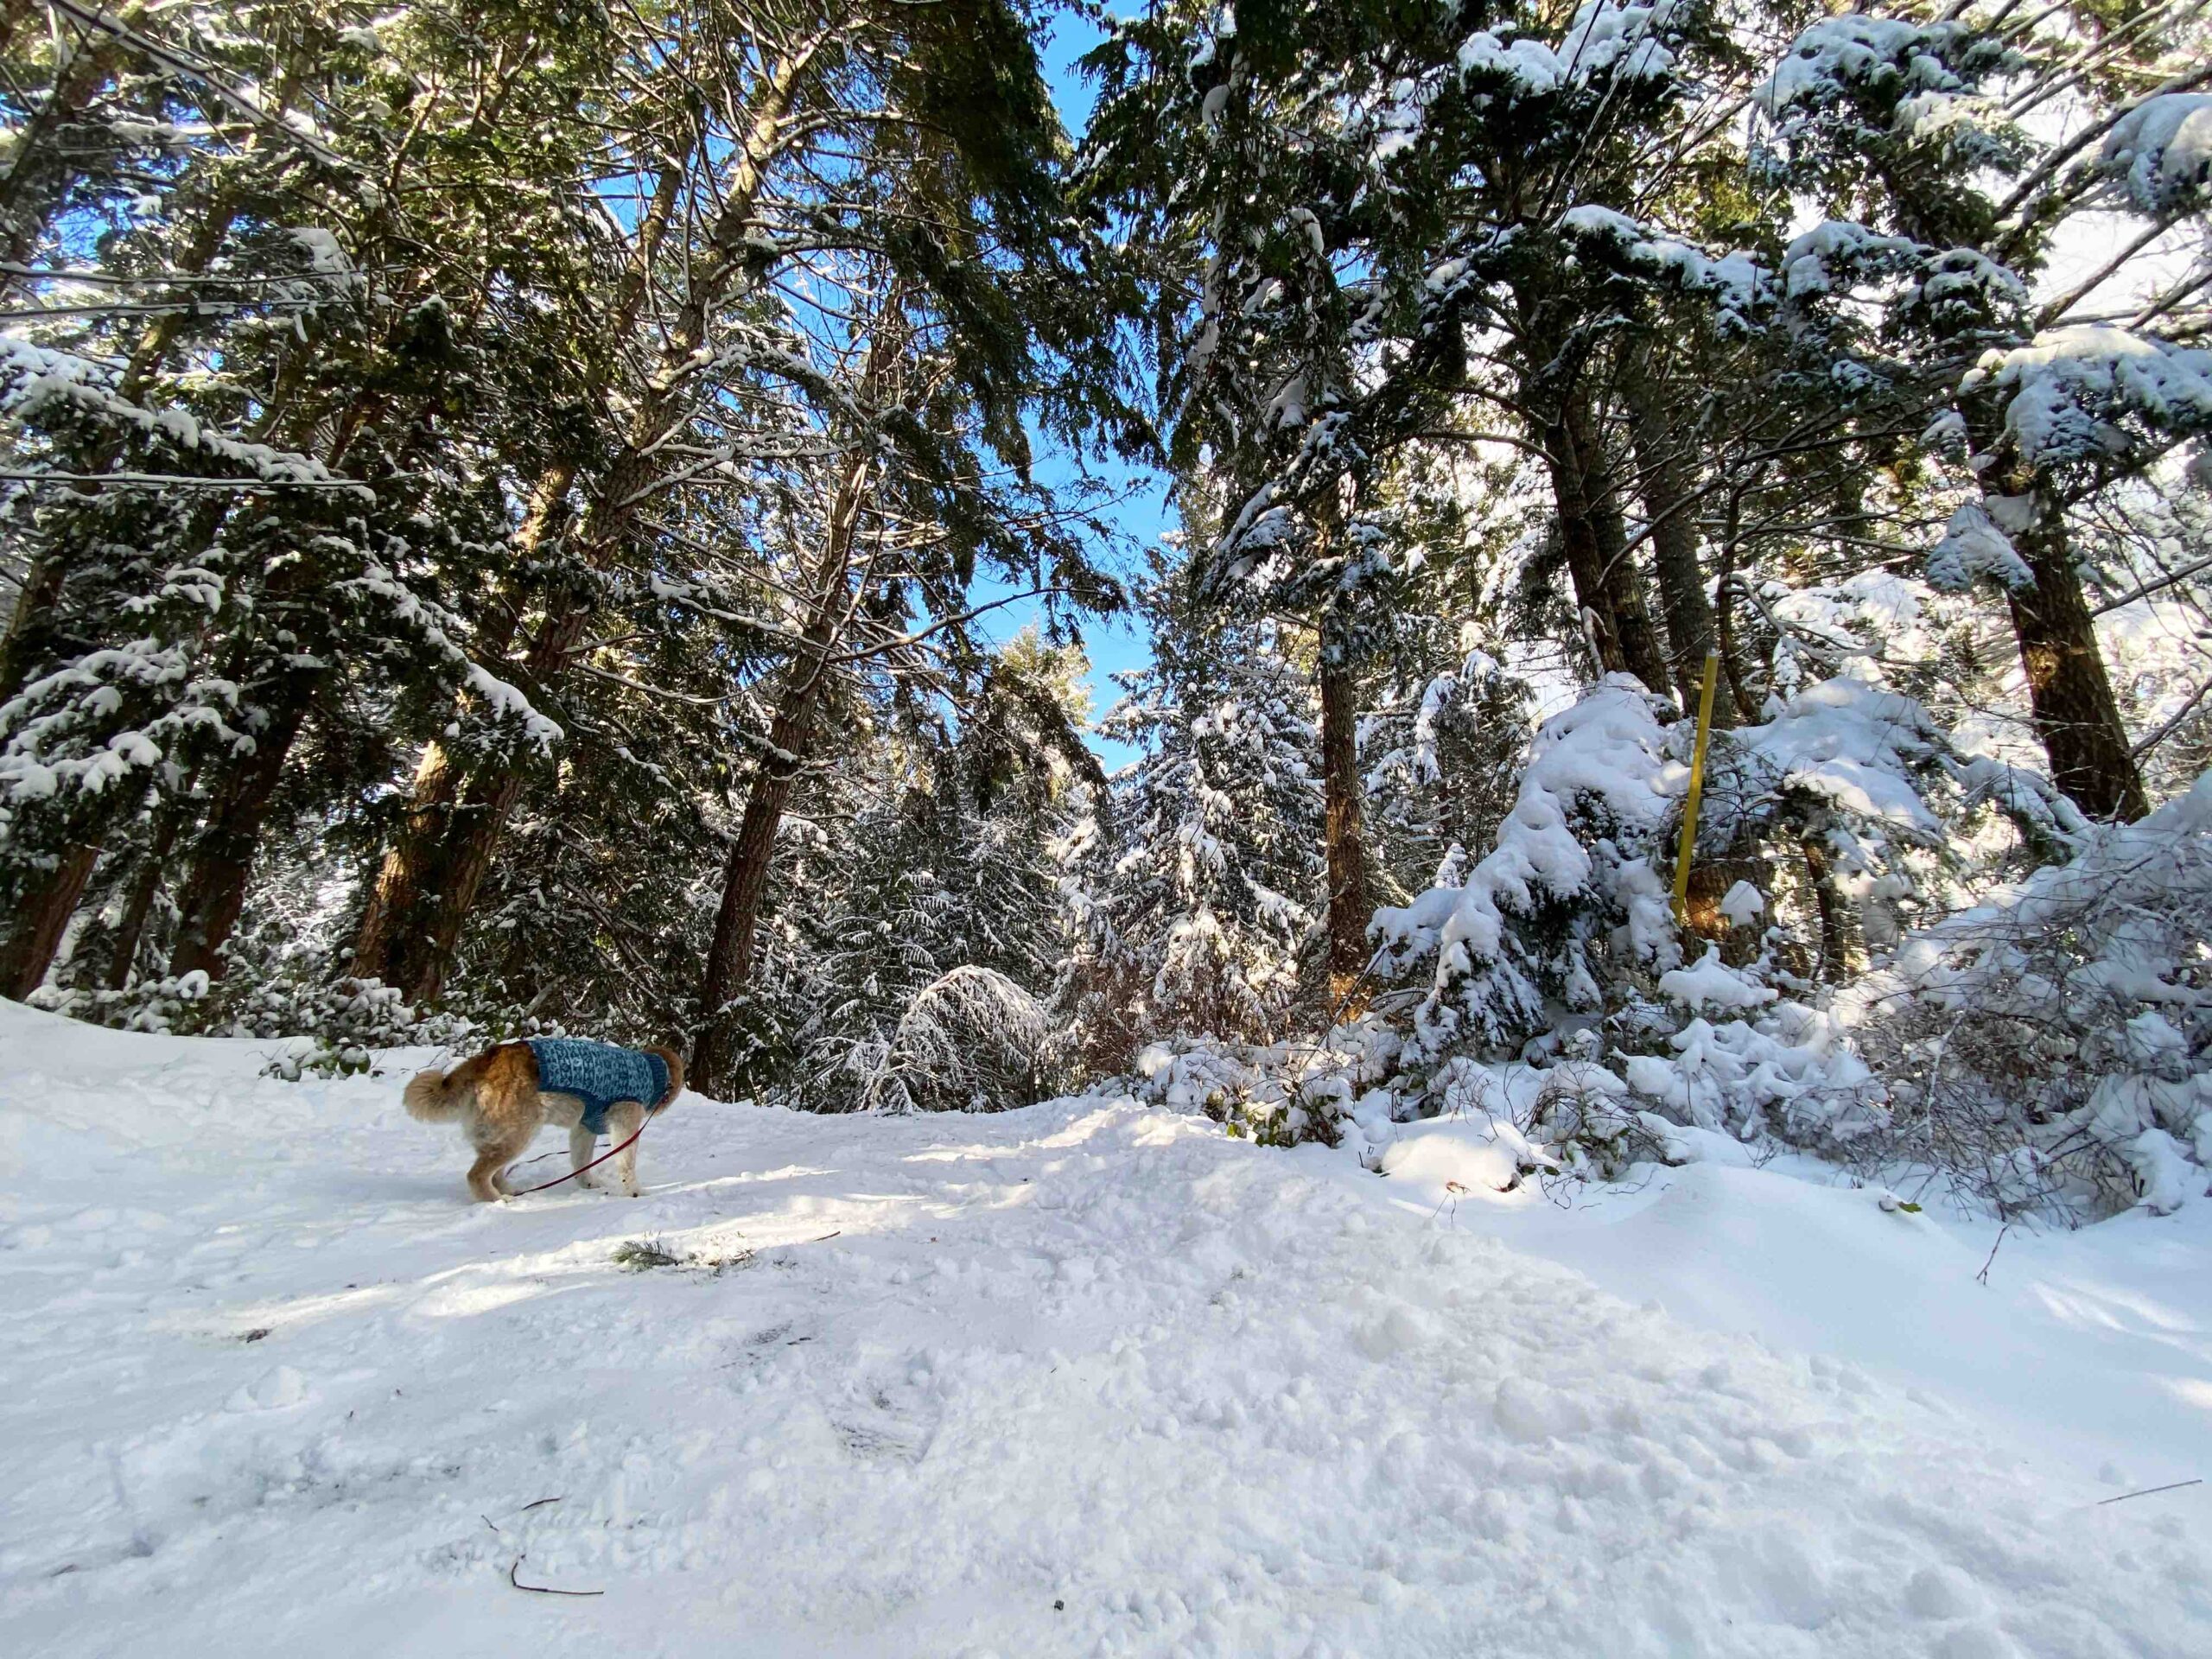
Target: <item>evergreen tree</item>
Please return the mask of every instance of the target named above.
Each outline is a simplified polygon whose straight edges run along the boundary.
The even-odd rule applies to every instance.
[[[1173,576],[1160,569],[1141,599],[1152,631],[1154,664],[1120,679],[1127,695],[1103,720],[1103,730],[1146,751],[1116,788],[1113,823],[1085,822],[1071,838],[1068,895],[1081,936],[1062,994],[1095,1056],[1124,1055],[1143,1034],[1186,1033],[1264,1040],[1282,1033],[1295,1004],[1325,868],[1319,854],[1322,802],[1312,694],[1269,625],[1226,628],[1201,623]]]

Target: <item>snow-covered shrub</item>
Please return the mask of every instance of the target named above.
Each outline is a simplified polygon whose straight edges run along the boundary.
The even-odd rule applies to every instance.
[[[1136,1098],[1173,1109],[1201,1113],[1223,1123],[1231,1135],[1277,1147],[1314,1141],[1334,1147],[1357,1128],[1356,1116],[1377,1127],[1391,1116],[1390,1078],[1399,1055],[1400,1040],[1383,1021],[1370,1017],[1337,1027],[1321,1041],[1245,1044],[1183,1037],[1152,1043],[1139,1052],[1132,1075],[1116,1082]]]
[[[1887,1124],[1884,1088],[1853,1050],[1834,1017],[1823,1009],[1785,999],[1751,973],[1725,966],[1711,949],[1696,964],[1669,971],[1659,978],[1660,996],[1687,1019],[1648,1052],[1627,1052],[1621,1061],[1625,1083],[1640,1104],[1656,1109],[1672,1121],[1753,1141],[1770,1140],[1835,1154]]]
[[[1391,969],[1433,963],[1431,981],[1414,1007],[1395,1090],[1412,1115],[1467,1109],[1471,1098],[1529,1140],[1539,1168],[1611,1178],[1662,1148],[1648,1116],[1736,1136],[1838,1152],[1886,1125],[1883,1090],[1827,1011],[1800,998],[1815,988],[1778,955],[1785,929],[1749,925],[1770,909],[1768,895],[1747,880],[1732,882],[1728,908],[1762,944],[1751,959],[1730,965],[1714,947],[1685,965],[1662,873],[1679,828],[1688,729],[1631,681],[1605,681],[1539,730],[1516,804],[1488,855],[1463,877],[1375,920]],[[1828,679],[1776,703],[1769,721],[1720,735],[1712,763],[1700,856],[1747,853],[1754,868],[1775,849],[1793,859],[1816,839],[1824,880],[1855,905],[1910,891],[1902,856],[1941,842],[1944,830],[1923,794],[1949,785],[1948,743],[1917,703],[1858,679]],[[1486,1062],[1518,1058],[1537,1069],[1533,1085],[1503,1091]]]
[[[1046,1009],[1039,1001],[1002,973],[965,964],[948,972],[914,995],[887,1035],[853,1045],[845,1056],[853,1109],[899,1112],[939,1109],[1000,1109],[1036,1098],[1038,1073],[1047,1036]]]
[[[2161,1211],[2205,1190],[2212,1127],[2212,776],[2138,823],[2086,830],[2079,855],[1905,939],[1890,966],[1853,988],[1839,1007],[1860,1051],[1891,1088],[1891,1122],[1863,1150],[1889,1162],[1917,1162],[1955,1181],[1966,1195],[2009,1213],[2044,1206],[2090,1217],[2139,1201]]]
[[[1300,1138],[1304,1122],[1292,1122],[1294,1086],[1287,1072],[1287,1052],[1278,1046],[1212,1043],[1207,1039],[1182,1037],[1148,1045],[1138,1056],[1128,1087],[1136,1098],[1174,1110],[1201,1113],[1225,1125],[1232,1135],[1251,1135],[1265,1143],[1287,1143]],[[1273,1133],[1278,1123],[1289,1134]]]
[[[1599,1060],[1596,1035],[1585,1028],[1567,1058],[1541,1070],[1529,1108],[1514,1120],[1525,1147],[1520,1160],[1524,1172],[1609,1180],[1624,1178],[1636,1162],[1663,1159],[1665,1145],[1646,1124],[1631,1090],[1619,1074]]]
[[[1435,887],[1405,906],[1378,910],[1370,930],[1381,949],[1380,972],[1388,978],[1429,966],[1431,984],[1414,1013],[1414,1041],[1438,1059],[1454,1051],[1507,1052],[1549,1028],[1555,1011],[1596,1013],[1614,966],[1669,966],[1676,953],[1665,887],[1652,861],[1674,806],[1681,767],[1669,758],[1662,703],[1628,675],[1612,675],[1538,730],[1514,808],[1497,830],[1494,848],[1452,885]]]
[[[130,1031],[164,1033],[197,1031],[201,1027],[212,987],[208,974],[197,970],[182,975],[142,981],[121,991],[90,988],[41,988],[30,997],[31,1004],[74,1017]]]
[[[1757,871],[1756,882],[1768,891],[1802,893],[1806,925],[1770,934],[1766,973],[1785,972],[1802,988],[1840,978],[1866,952],[1894,941],[1906,903],[1918,896],[1923,877],[1946,842],[1947,827],[1929,803],[1947,785],[1942,762],[1951,754],[1948,740],[1922,704],[1853,673],[1807,683],[1785,700],[1775,700],[1768,721],[1716,735],[1709,764],[1697,855],[1706,868],[1732,872]]]
[[[301,1033],[269,1069],[275,1075],[294,1079],[303,1074],[345,1075],[372,1070],[378,1050],[403,1046],[434,1045],[463,1051],[474,1046],[482,1032],[473,1022],[449,1015],[423,1015],[408,1004],[398,990],[378,982],[347,979],[328,982],[266,982],[239,1003],[232,1025],[240,1034],[274,1035]]]

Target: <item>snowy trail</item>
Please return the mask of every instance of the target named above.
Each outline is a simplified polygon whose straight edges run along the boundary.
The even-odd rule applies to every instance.
[[[1267,1153],[1195,1122],[1125,1105],[1064,1102],[993,1118],[839,1121],[685,1101],[646,1135],[641,1200],[563,1189],[496,1209],[461,1204],[456,1142],[399,1116],[395,1077],[294,1086],[257,1077],[261,1046],[99,1033],[0,1003],[0,1652],[29,1654],[1304,1655],[2177,1656],[2212,1652],[2212,1567],[2188,1520],[2054,1474],[2029,1446],[1834,1361],[1797,1358],[1628,1306],[1568,1270],[1408,1214],[1345,1160]],[[637,1238],[724,1265],[624,1270],[612,1253]],[[523,1582],[606,1592],[581,1599],[523,1594],[506,1581],[518,1555]]]

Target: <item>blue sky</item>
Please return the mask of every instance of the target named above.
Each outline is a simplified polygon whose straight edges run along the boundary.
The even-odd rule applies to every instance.
[[[1100,563],[1126,577],[1133,573],[1135,563],[1176,520],[1166,498],[1166,479],[1156,471],[1128,467],[1109,458],[1094,457],[1088,472],[1125,496],[1119,507],[1103,516],[1117,521],[1129,543],[1122,550],[1099,549]],[[1084,130],[1093,102],[1091,89],[1074,70],[1075,60],[1101,38],[1084,19],[1063,12],[1056,16],[1044,54],[1047,77],[1064,121],[1077,137]],[[1083,629],[1084,647],[1090,661],[1093,715],[1102,715],[1119,694],[1108,677],[1113,672],[1142,666],[1149,658],[1149,647],[1140,624],[1127,617],[1093,620]],[[1036,470],[1040,480],[1049,485],[1073,480],[1079,473],[1073,457],[1051,445],[1040,443]],[[1029,601],[1008,606],[988,619],[988,632],[1001,640],[1010,638],[1037,618],[1038,604]],[[1135,759],[1135,750],[1093,735],[1088,741],[1110,767]],[[994,584],[979,581],[976,588],[979,601],[991,598]]]

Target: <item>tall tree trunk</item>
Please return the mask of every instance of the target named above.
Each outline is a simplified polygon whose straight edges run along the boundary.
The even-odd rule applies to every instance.
[[[410,869],[416,902],[409,912],[389,911],[383,920],[385,978],[414,1003],[426,1002],[438,996],[484,879],[493,866],[500,837],[531,778],[527,762],[518,758],[500,769],[472,780],[447,815],[444,836]],[[540,686],[556,682],[581,640],[591,613],[580,601],[557,607],[541,620],[524,664],[529,679]],[[358,977],[370,976],[358,964],[352,970]]]
[[[53,656],[57,645],[56,611],[71,566],[52,537],[35,550],[19,588],[7,630],[0,638],[0,703],[8,701],[30,682],[35,671]]]
[[[849,582],[854,543],[872,464],[863,456],[849,466],[834,500],[807,626],[793,661],[772,725],[768,749],[758,760],[738,830],[726,861],[723,888],[703,975],[689,1075],[701,1092],[713,1095],[730,1083],[730,1001],[750,983],[760,910],[767,891],[778,832],[813,740],[817,712],[827,687],[830,649],[842,632],[849,608]]]
[[[460,781],[459,768],[451,752],[435,741],[427,746],[415,772],[407,814],[372,882],[345,971],[346,976],[396,984],[399,928],[417,912],[434,879],[434,868],[447,833]]]
[[[1674,683],[1688,710],[1697,707],[1705,658],[1717,645],[1715,619],[1704,587],[1696,520],[1691,506],[1694,474],[1685,460],[1685,444],[1675,430],[1668,405],[1650,382],[1638,375],[1630,380],[1631,441],[1648,520]],[[1731,724],[1726,703],[1715,702],[1715,724]]]
[[[1656,692],[1666,693],[1670,681],[1644,596],[1641,575],[1626,550],[1625,529],[1617,493],[1605,465],[1586,406],[1572,397],[1560,420],[1545,429],[1545,443],[1559,528],[1579,609],[1598,656],[1600,672],[1633,674]]]
[[[2034,725],[2044,745],[2056,785],[2091,818],[2133,822],[2150,810],[2071,554],[2066,527],[2059,508],[2037,496],[2035,524],[2012,540],[2035,578],[2032,588],[2008,591],[2010,608],[2031,699]]]
[[[716,304],[745,279],[760,198],[773,162],[791,139],[785,123],[810,78],[830,60],[826,34],[795,50],[770,76],[739,152],[707,248],[691,264],[683,296],[661,352],[662,365],[637,403],[625,446],[597,486],[582,531],[587,563],[601,569],[618,556],[631,524],[666,462],[661,446],[686,405]],[[402,839],[387,856],[364,913],[349,972],[399,986],[413,1001],[435,996],[526,778],[516,770],[479,783],[456,808],[462,780],[446,756],[426,753]],[[631,334],[648,287],[654,257],[677,200],[690,157],[664,166],[607,324],[611,340]],[[530,665],[541,689],[556,678],[589,620],[582,594],[556,590],[533,644]],[[573,465],[562,463],[540,480],[531,509],[542,529],[575,475]],[[527,520],[518,541],[531,534]]]
[[[718,1094],[730,1083],[730,1001],[749,983],[755,952],[760,914],[772,871],[776,838],[811,741],[814,714],[823,676],[817,670],[795,663],[796,675],[779,701],[771,734],[772,753],[760,759],[736,836],[730,847],[711,944],[702,980],[698,1022],[688,1073],[702,1093]]]
[[[255,752],[231,776],[213,806],[179,899],[180,919],[169,968],[174,974],[203,970],[213,979],[221,979],[228,963],[222,952],[242,913],[253,863],[283,771],[322,676],[320,670],[290,671],[282,678],[267,726],[257,735]]]
[[[127,988],[167,872],[168,857],[191,815],[188,804],[192,786],[189,779],[184,788],[159,808],[153,836],[137,871],[111,946],[107,976],[108,988],[118,991]]]
[[[1602,465],[1586,480],[1586,489],[1605,589],[1616,623],[1623,659],[1630,671],[1656,695],[1667,696],[1672,683],[1668,660],[1652,622],[1643,572],[1627,546],[1625,522],[1618,491],[1609,473]]]
[[[2148,812],[2148,804],[2074,561],[2062,501],[2001,425],[1996,406],[1970,401],[1963,410],[1974,450],[1995,459],[1980,471],[1980,482],[1993,521],[2003,528],[2033,578],[2032,586],[2008,592],[2008,603],[2030,697],[2032,722],[2049,758],[2053,781],[2088,817],[2133,822]]]
[[[1557,524],[1573,591],[1580,624],[1597,657],[1600,673],[1626,672],[1627,664],[1605,577],[1604,565],[1586,491],[1586,480],[1577,449],[1563,422],[1546,428],[1547,467],[1552,484]]]
[[[1322,618],[1319,654],[1327,893],[1328,963],[1332,995],[1339,1001],[1350,996],[1370,959],[1366,931],[1374,910],[1369,896],[1363,825],[1362,788],[1357,755],[1357,688],[1353,662],[1339,613],[1333,607]]]
[[[426,919],[423,907],[440,886],[439,872],[449,860],[454,832],[454,812],[465,779],[453,753],[435,738],[426,746],[413,778],[407,815],[370,888],[346,971],[348,976],[403,984],[403,937]],[[539,479],[516,539],[516,563],[533,562],[550,539],[577,468],[565,461],[548,467]],[[518,595],[515,602],[494,609],[475,642],[475,654],[481,659],[504,658],[519,626]]]
[[[0,994],[19,1000],[26,999],[42,983],[99,858],[99,846],[92,842],[73,840],[60,853],[55,869],[20,902],[0,943]]]
[[[423,928],[397,941],[394,980],[411,1003],[429,1002],[442,993],[462,933],[485,878],[492,868],[500,835],[529,782],[527,772],[518,765],[476,783],[454,809],[451,829],[435,871],[435,885],[424,891]]]

